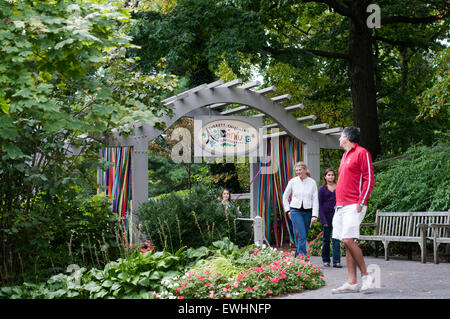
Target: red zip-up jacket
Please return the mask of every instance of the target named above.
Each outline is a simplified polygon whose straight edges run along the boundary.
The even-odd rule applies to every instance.
[[[355,143],[355,144],[349,151],[345,152],[341,160],[340,166],[338,171],[339,175],[336,190],[336,205],[362,204],[367,205],[367,202],[374,185],[375,184],[371,154],[364,148]]]

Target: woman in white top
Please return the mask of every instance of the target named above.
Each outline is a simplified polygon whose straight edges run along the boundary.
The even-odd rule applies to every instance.
[[[306,241],[311,221],[316,222],[319,215],[318,210],[319,207],[317,185],[314,179],[311,178],[307,166],[304,162],[297,162],[295,165],[295,171],[297,176],[291,179],[288,184],[283,195],[283,203],[284,209],[288,214],[298,235],[297,247],[295,257],[299,255],[306,255]],[[292,194],[292,198],[290,202],[288,201],[291,194]]]

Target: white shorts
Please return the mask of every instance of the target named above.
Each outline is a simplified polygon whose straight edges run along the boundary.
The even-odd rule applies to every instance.
[[[360,232],[360,225],[364,217],[367,210],[367,206],[363,206],[361,212],[357,213],[357,204],[353,204],[335,208],[335,213],[333,217],[332,224],[333,229],[332,238],[341,240],[344,238],[359,238]]]

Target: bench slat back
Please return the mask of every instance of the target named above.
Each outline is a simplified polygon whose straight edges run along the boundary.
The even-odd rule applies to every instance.
[[[393,236],[397,236],[420,237],[420,228],[416,226],[419,224],[430,224],[437,223],[435,224],[450,223],[450,212],[382,212],[378,211],[377,214],[378,226],[377,233],[378,235]],[[430,238],[433,236],[432,229],[428,227],[426,236]],[[445,229],[439,229],[439,235],[444,237]]]

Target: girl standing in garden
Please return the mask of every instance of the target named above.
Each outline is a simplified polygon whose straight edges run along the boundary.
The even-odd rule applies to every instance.
[[[330,242],[332,231],[332,221],[335,209],[336,201],[336,196],[335,192],[336,186],[336,175],[334,170],[330,168],[327,168],[323,176],[324,184],[320,187],[318,192],[319,210],[319,214],[322,225],[323,240],[322,251],[322,259],[325,267],[330,267]],[[340,240],[332,238],[332,249],[333,267],[340,268],[342,267],[340,263]]]
[[[296,248],[295,258],[299,255],[306,255],[306,241],[311,222],[316,222],[318,215],[318,197],[317,184],[310,176],[307,166],[304,162],[297,162],[295,165],[295,172],[297,176],[290,180],[283,194],[283,206],[285,210],[292,222],[295,230],[298,234],[297,249]],[[288,200],[292,193],[292,198],[290,204]]]
[[[221,196],[221,200],[223,207],[224,205],[225,210],[228,210],[233,205],[231,202],[231,195],[229,190],[225,188],[225,189],[222,190]],[[239,209],[239,205],[237,208],[237,212],[238,216],[242,216],[242,214]]]

